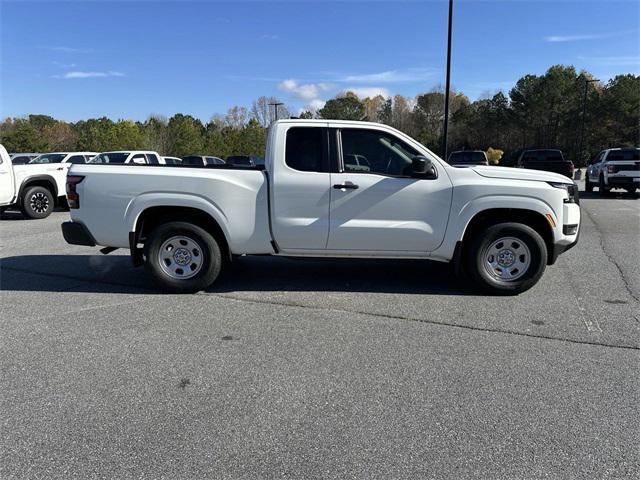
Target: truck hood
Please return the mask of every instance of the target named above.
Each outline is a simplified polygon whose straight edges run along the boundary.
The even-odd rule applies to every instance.
[[[555,173],[537,170],[517,168],[490,166],[475,166],[470,168],[478,174],[484,177],[493,178],[548,182],[567,183],[571,183],[574,181],[563,175]]]

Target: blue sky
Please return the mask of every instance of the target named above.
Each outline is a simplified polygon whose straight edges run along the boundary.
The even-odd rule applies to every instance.
[[[347,88],[363,95],[373,93],[415,95],[444,83],[447,2],[443,0],[382,2],[244,1],[228,2],[129,1],[41,2],[0,0],[1,54],[0,117],[42,113],[70,121],[99,116],[143,120],[151,114],[189,113],[204,120],[235,105],[248,106],[260,95],[275,95],[295,109],[318,105]],[[572,64],[605,81],[619,73],[640,73],[640,3],[636,1],[499,1],[455,0],[452,85],[473,99],[501,89],[507,91],[519,77],[528,73],[541,74],[552,64]]]

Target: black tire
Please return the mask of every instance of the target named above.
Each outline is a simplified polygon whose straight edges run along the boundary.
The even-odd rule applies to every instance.
[[[637,189],[637,187],[630,187],[625,190],[630,194],[632,195],[636,193]]]
[[[221,250],[215,238],[203,228],[187,222],[169,222],[160,225],[153,230],[145,243],[145,267],[159,287],[166,291],[174,293],[193,293],[207,288],[216,280],[220,273],[222,265],[222,257]],[[197,247],[191,250],[187,246],[188,258],[187,262],[196,261],[199,256],[200,264],[198,271],[189,278],[177,278],[180,265],[178,261],[169,265],[163,265],[160,256],[161,247],[168,241],[171,248],[181,248],[181,244],[171,247],[173,237],[180,237],[192,242]],[[184,265],[185,275],[192,275],[188,270],[190,266]],[[173,275],[167,272],[174,268]],[[191,262],[191,266],[196,264]],[[173,250],[165,250],[169,252]]]
[[[593,190],[593,184],[590,182],[589,177],[587,172],[585,175],[585,191],[588,192],[592,192]]]
[[[473,240],[467,253],[467,270],[475,284],[484,291],[492,294],[503,295],[514,295],[524,292],[536,284],[543,274],[547,264],[547,247],[542,237],[531,227],[518,223],[501,223],[490,226],[483,232],[478,234]],[[503,238],[512,238],[528,247],[529,264],[524,273],[520,272],[515,280],[509,280],[499,279],[487,261],[491,245]],[[520,244],[517,248],[523,248]]]
[[[605,186],[604,179],[603,175],[600,175],[599,180],[599,184],[598,188],[599,190],[599,194],[602,196],[607,196],[610,192],[610,188]]]
[[[54,209],[54,198],[51,192],[47,188],[40,186],[33,186],[26,189],[21,198],[21,210],[24,216],[31,219],[42,219],[48,217]]]

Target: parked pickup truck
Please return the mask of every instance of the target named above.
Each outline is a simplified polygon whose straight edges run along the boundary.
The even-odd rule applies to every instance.
[[[62,152],[42,154],[31,160],[26,164],[13,164],[3,146],[0,150],[0,209],[5,209],[11,207],[18,207],[26,217],[35,219],[44,218],[50,215],[56,205],[64,204],[65,198],[65,186],[67,169],[74,163],[85,163],[95,156],[96,152]]]
[[[518,160],[516,166],[522,168],[547,171],[561,174],[569,178],[573,178],[574,170],[574,166],[571,161],[565,159],[561,150],[553,149],[545,149],[543,150],[524,150]]]
[[[588,165],[585,176],[585,190],[589,192],[593,191],[594,186],[598,188],[600,195],[605,195],[609,193],[612,188],[620,188],[625,189],[631,194],[635,193],[640,184],[640,148],[612,148],[600,152]]]
[[[72,221],[61,224],[63,235],[69,244],[129,248],[134,265],[145,265],[152,277],[167,291],[194,292],[212,285],[225,265],[236,255],[275,255],[297,257],[337,257],[429,259],[454,263],[457,272],[469,274],[476,284],[493,293],[512,294],[527,290],[541,278],[546,265],[553,264],[559,254],[577,243],[580,221],[579,193],[574,182],[559,174],[488,166],[452,167],[410,137],[386,125],[351,121],[281,120],[273,123],[268,133],[265,165],[251,168],[229,165],[192,168],[166,166],[150,167],[78,164],[69,171],[67,186]],[[353,157],[363,160],[357,165],[348,162]]]
[[[161,157],[157,152],[151,151],[112,151],[110,152],[104,152],[94,157],[90,163],[107,164],[126,164],[149,165],[162,165],[166,164],[164,157]]]

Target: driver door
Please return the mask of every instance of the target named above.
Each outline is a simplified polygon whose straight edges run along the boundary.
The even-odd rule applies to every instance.
[[[412,176],[411,161],[419,152],[391,133],[381,130],[366,128],[336,130],[339,162],[338,172],[331,174],[330,228],[327,249],[332,250],[378,252],[382,255],[390,252],[424,254],[437,248],[444,238],[452,195],[452,185],[442,166],[436,162],[437,178],[417,178]]]

